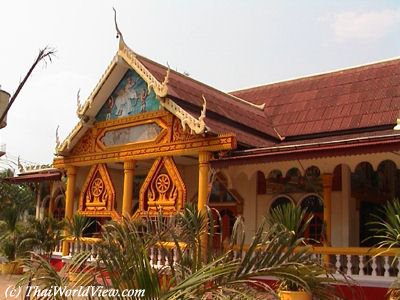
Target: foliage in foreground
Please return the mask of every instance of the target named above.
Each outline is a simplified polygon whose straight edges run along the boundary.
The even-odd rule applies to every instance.
[[[385,205],[381,210],[379,214],[374,214],[375,221],[369,223],[369,225],[373,225],[373,229],[371,229],[373,236],[370,238],[375,238],[379,240],[375,246],[379,251],[375,256],[381,255],[390,250],[394,248],[400,248],[400,203],[399,199],[395,199],[392,201],[388,201]],[[400,280],[398,276],[397,279],[393,282],[390,293],[393,299],[400,299]],[[397,253],[392,262],[393,265],[400,260],[400,251],[397,249]]]
[[[265,296],[278,297],[269,285],[255,280],[256,276],[271,276],[290,282],[303,289],[311,292],[320,299],[331,299],[337,290],[330,286],[335,280],[329,270],[312,258],[303,238],[280,224],[269,224],[267,217],[258,229],[249,246],[244,246],[245,239],[243,221],[239,218],[234,227],[231,241],[225,248],[215,249],[213,242],[217,234],[212,211],[208,209],[203,213],[198,212],[195,206],[188,204],[182,213],[168,219],[160,215],[156,217],[148,217],[141,220],[132,220],[124,219],[120,222],[110,222],[103,227],[103,243],[99,245],[97,260],[89,262],[90,253],[81,253],[74,257],[72,264],[65,266],[60,274],[56,273],[45,259],[35,256],[25,264],[29,270],[21,284],[26,283],[30,280],[31,284],[45,287],[66,285],[65,276],[71,270],[80,271],[81,275],[75,284],[79,285],[86,284],[95,278],[97,283],[106,287],[120,290],[129,289],[145,289],[145,299],[265,299]],[[151,248],[158,248],[168,255],[168,266],[157,268],[150,263]],[[175,262],[170,247],[172,244],[180,257]],[[207,238],[207,246],[203,249],[201,240]],[[135,297],[129,298],[116,297],[113,299],[135,299]],[[94,274],[88,280],[87,272]]]

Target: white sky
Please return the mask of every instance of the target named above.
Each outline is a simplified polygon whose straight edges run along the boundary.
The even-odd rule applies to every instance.
[[[81,101],[84,101],[96,84],[117,50],[112,7],[118,10],[118,21],[126,42],[134,51],[182,72],[187,72],[194,78],[226,91],[386,59],[400,55],[400,1],[238,1],[190,0],[172,1],[22,1],[0,1],[0,83],[3,89],[12,94],[32,63],[39,49],[47,45],[57,49],[57,55],[51,64],[37,68],[8,114],[8,126],[0,131],[2,143],[7,143],[7,153],[38,163],[51,163],[54,151],[56,126],[60,125],[61,140],[65,137],[77,122],[76,112],[76,92],[81,88]]]

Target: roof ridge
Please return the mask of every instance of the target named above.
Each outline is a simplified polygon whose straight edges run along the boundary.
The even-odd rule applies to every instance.
[[[202,82],[198,80],[186,75],[172,69],[170,69],[170,72],[174,73],[179,76],[183,77],[194,82],[203,86],[205,86],[219,93],[223,94],[236,101],[238,101],[246,105],[250,106],[259,110],[262,111],[264,110],[265,104],[258,105],[241,98],[223,91],[212,86],[208,84]],[[135,54],[139,57],[149,61],[163,68],[168,68],[162,64],[155,61],[135,52]]]
[[[361,69],[377,65],[393,62],[397,60],[400,60],[400,56],[390,58],[371,62],[363,64],[358,65],[354,65],[349,67],[340,68],[327,71],[319,72],[307,75],[281,80],[271,82],[266,84],[256,85],[228,92],[231,94],[243,92],[274,85],[287,84],[297,81],[305,80],[313,78],[320,77],[336,73],[351,71],[355,69]]]

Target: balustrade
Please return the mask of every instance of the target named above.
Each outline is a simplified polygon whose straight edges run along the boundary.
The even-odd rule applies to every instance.
[[[389,282],[398,276],[400,278],[400,261],[396,261],[394,258],[400,254],[400,250],[392,249],[378,249],[347,247],[314,247],[309,250],[312,254],[312,258],[317,260],[321,263],[328,263],[333,269],[334,273],[347,275],[357,281],[382,281]],[[149,257],[151,265],[155,268],[161,268],[178,262],[179,258],[179,253],[174,242],[160,242],[149,249]],[[96,259],[98,255],[96,244],[102,240],[98,238],[83,238],[78,241],[72,238],[67,238],[69,245],[69,257],[80,251],[88,251],[92,253],[91,259]],[[233,252],[233,258],[239,258],[239,253],[236,248]],[[62,248],[60,243],[55,250],[55,254],[60,252]],[[181,250],[185,251],[185,243],[180,243]],[[262,248],[259,247],[257,255],[262,255]],[[248,248],[244,247],[243,257]]]

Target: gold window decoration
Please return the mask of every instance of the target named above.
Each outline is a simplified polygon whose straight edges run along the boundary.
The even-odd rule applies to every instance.
[[[171,157],[162,157],[164,158],[159,158],[155,161],[146,178],[140,190],[139,203],[139,209],[138,214],[142,215],[147,214],[157,214],[159,210],[165,215],[170,215],[180,211],[183,207],[184,202],[186,198],[186,189],[184,183],[174,162]]]
[[[146,124],[142,124],[134,126],[110,130],[105,133],[103,137],[101,137],[101,142],[107,147],[117,146],[126,144],[135,143],[154,141],[160,134],[163,128],[161,128],[158,124],[154,123],[150,123]]]
[[[92,167],[88,175],[82,190],[79,206],[79,213],[83,215],[103,217],[104,216],[112,216],[115,214],[114,209],[115,191],[106,166],[105,164],[97,164]]]

